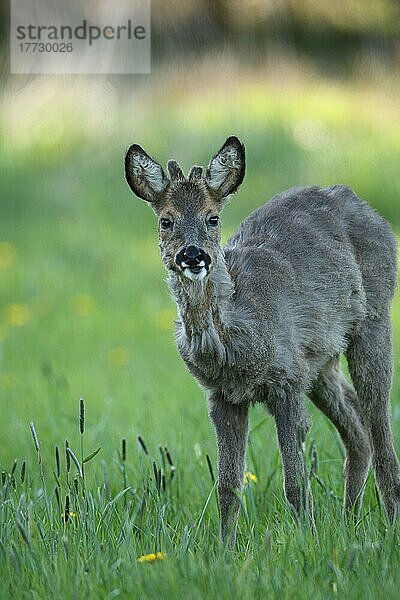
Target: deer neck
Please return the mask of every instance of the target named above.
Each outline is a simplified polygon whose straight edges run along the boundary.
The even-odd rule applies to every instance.
[[[209,340],[210,344],[219,348],[219,353],[223,353],[223,347],[225,347],[228,334],[228,314],[231,297],[234,291],[234,286],[226,266],[222,249],[210,274],[204,279],[200,281],[194,281],[172,272],[168,282],[173,296],[177,304],[184,335],[188,340],[199,339],[206,352],[208,344],[204,341]]]

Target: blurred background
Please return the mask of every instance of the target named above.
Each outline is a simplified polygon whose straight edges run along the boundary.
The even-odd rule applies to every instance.
[[[206,452],[215,457],[213,433],[207,417],[203,393],[187,373],[175,350],[172,333],[175,310],[164,281],[165,274],[158,255],[156,223],[152,210],[132,195],[123,179],[123,157],[127,146],[136,141],[162,163],[174,157],[186,171],[194,164],[205,164],[229,134],[239,135],[247,147],[247,174],[241,190],[223,214],[224,240],[234,231],[243,217],[277,192],[295,185],[345,183],[365,198],[400,232],[400,129],[399,124],[400,6],[397,0],[248,0],[188,0],[184,2],[152,0],[152,71],[150,75],[115,76],[52,75],[50,76],[9,75],[8,32],[9,7],[3,1],[0,6],[2,91],[0,101],[1,167],[0,268],[0,464],[32,452],[28,423],[33,420],[46,452],[66,437],[74,435],[79,395],[86,400],[89,443],[103,446],[102,457],[107,461],[123,435],[131,444],[140,433],[150,445],[168,444],[190,472],[190,462],[203,459]],[[335,455],[334,433],[317,434],[327,427],[321,415],[314,414],[314,434],[326,459]],[[394,308],[396,363],[399,372],[400,342],[400,304],[397,298]],[[254,447],[265,447],[265,439],[275,435],[268,420],[251,440]],[[400,440],[399,374],[393,392],[395,435]],[[265,462],[277,456],[276,443],[272,442]],[[263,419],[262,408],[253,411],[253,425]]]

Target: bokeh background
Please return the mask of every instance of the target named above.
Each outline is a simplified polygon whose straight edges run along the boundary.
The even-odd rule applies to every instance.
[[[175,310],[164,281],[165,273],[158,257],[156,222],[150,208],[133,196],[122,178],[124,150],[135,141],[164,164],[170,157],[178,160],[186,171],[194,164],[205,164],[229,134],[236,134],[246,143],[248,163],[244,184],[223,215],[224,239],[234,231],[243,217],[274,194],[293,185],[346,183],[370,203],[400,231],[400,137],[399,116],[400,12],[397,0],[301,0],[250,0],[188,0],[184,2],[152,0],[152,71],[150,75],[119,76],[10,76],[7,43],[8,5],[1,3],[2,53],[2,90],[0,102],[1,168],[0,257],[0,465],[10,465],[14,458],[34,454],[28,423],[33,419],[46,456],[68,436],[74,443],[78,398],[85,397],[87,446],[103,446],[97,464],[112,464],[121,436],[134,448],[139,433],[151,448],[167,443],[187,480],[206,472],[205,453],[215,459],[214,439],[203,394],[188,374],[175,349],[171,331]],[[272,424],[260,407],[253,410],[249,465],[259,477],[261,491],[268,476],[277,470],[276,489],[281,494],[278,453]],[[310,438],[317,439],[322,462],[331,463],[332,487],[341,496],[341,456],[335,432],[311,407],[314,423]],[[397,373],[393,393],[393,416],[397,447],[400,442],[400,377]],[[397,369],[399,373],[400,341],[400,304],[398,298],[393,309]]]

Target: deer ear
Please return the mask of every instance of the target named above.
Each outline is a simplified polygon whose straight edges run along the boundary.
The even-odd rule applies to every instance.
[[[130,146],[125,157],[125,176],[128,184],[131,189],[136,195],[150,203],[156,202],[159,195],[167,188],[169,181],[164,172],[160,164],[154,161],[139,145],[135,144]]]
[[[221,148],[211,160],[206,171],[205,180],[208,186],[219,195],[221,199],[236,191],[243,180],[245,172],[245,151],[244,146],[236,136],[230,136]]]

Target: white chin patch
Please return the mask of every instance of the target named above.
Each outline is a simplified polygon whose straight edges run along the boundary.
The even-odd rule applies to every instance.
[[[206,268],[202,266],[202,268],[198,273],[194,273],[188,268],[184,268],[183,272],[186,277],[187,277],[193,281],[200,281],[206,276],[207,272]]]

